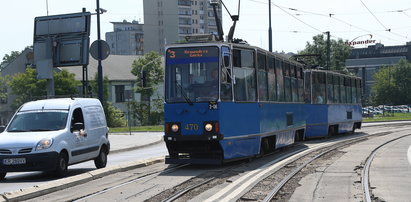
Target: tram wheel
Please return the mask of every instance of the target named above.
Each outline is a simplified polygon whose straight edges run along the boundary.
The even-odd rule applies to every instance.
[[[338,134],[338,130],[337,126],[329,126],[328,133],[327,137],[331,137]]]
[[[260,154],[263,155],[267,153],[269,153],[270,148],[268,147],[270,147],[269,142],[267,138],[263,138],[261,144]]]

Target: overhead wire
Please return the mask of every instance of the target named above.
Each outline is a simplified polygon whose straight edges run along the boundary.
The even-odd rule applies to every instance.
[[[340,22],[349,26],[363,31],[366,32],[372,33],[373,35],[377,35],[385,38],[391,40],[399,42],[401,41],[396,40],[386,36],[380,34],[376,34],[374,31],[370,31],[365,29],[358,26],[356,26],[352,24],[340,19],[335,17],[336,14],[331,13],[327,14],[317,13],[309,11],[302,10],[294,8],[289,8],[290,10],[297,11],[302,13],[306,13],[319,16],[328,17]],[[403,36],[391,31],[392,34],[405,38],[408,38]],[[384,31],[386,31],[385,29]]]
[[[385,27],[383,28],[387,31],[392,31],[384,25],[375,15],[367,6],[362,0],[359,1],[363,4],[363,5],[368,11],[376,20],[382,27]]]
[[[325,33],[314,27],[315,26],[310,25],[299,19],[292,14],[284,10],[287,9],[295,12],[299,12],[314,15],[330,18],[331,18],[342,23],[355,28],[362,31],[370,33],[374,35],[382,37],[393,41],[402,42],[402,41],[394,39],[390,37],[375,33],[375,31],[370,31],[358,26],[352,24],[340,19],[335,17],[336,14],[331,13],[325,14],[308,11],[298,9],[294,8],[276,5],[277,4],[271,3],[275,6],[294,18],[308,26],[322,33]],[[390,30],[389,34],[390,33],[398,37],[404,38],[408,39],[408,37],[401,35]],[[248,0],[250,1],[262,4],[266,4],[268,3],[258,1],[256,0]],[[342,38],[344,37],[340,37],[333,35],[331,37]],[[387,31],[386,27],[383,24],[384,30],[385,31]],[[410,10],[411,8],[408,8],[403,11]],[[295,15],[299,16],[302,14],[296,14]]]
[[[323,33],[323,31],[319,30],[321,29],[316,28],[313,26],[307,23],[296,17],[281,7],[277,5],[272,2],[271,2],[272,4],[290,16],[304,24],[309,27],[321,33]],[[267,3],[255,0],[248,0],[250,1],[258,3],[267,5]]]
[[[391,29],[386,27],[376,16],[367,6],[363,1],[364,0],[360,0],[360,1],[363,5],[376,20],[383,28],[384,26],[385,31],[387,31],[393,34],[394,35],[399,36],[397,37],[402,37],[407,39],[407,37],[394,32],[393,33]]]

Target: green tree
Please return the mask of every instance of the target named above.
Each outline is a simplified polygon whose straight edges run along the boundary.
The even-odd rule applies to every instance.
[[[376,82],[372,89],[372,99],[373,103],[377,105],[384,104],[401,105],[399,104],[411,104],[411,63],[407,62],[408,61],[402,59],[396,64],[392,66],[388,66],[381,68],[378,72],[374,74],[374,78]]]
[[[37,79],[37,74],[35,69],[31,68],[27,68],[25,72],[16,74],[12,77],[10,84],[11,89],[13,94],[17,96],[15,100],[11,105],[12,109],[16,109],[24,103],[32,99],[32,97],[37,96],[43,96],[47,94],[47,80],[43,79],[41,80]]]
[[[13,109],[17,109],[21,105],[26,102],[36,97],[47,96],[47,79],[37,79],[37,73],[35,69],[31,68],[27,68],[24,73],[19,73],[15,75],[11,78],[10,85],[13,94],[17,96],[15,101],[11,105]],[[58,72],[52,72],[55,80],[55,96],[67,96],[74,95],[78,94],[77,87],[80,83],[74,79],[74,74],[70,73],[66,70]]]
[[[156,52],[153,51],[148,53],[141,58],[133,62],[132,67],[131,73],[137,77],[136,82],[136,86],[135,91],[141,94],[141,103],[135,102],[128,103],[132,114],[135,114],[132,116],[139,119],[141,125],[151,125],[154,121],[153,120],[158,118],[154,118],[159,112],[161,115],[161,112],[153,111],[151,110],[152,106],[150,100],[154,93],[157,89],[158,83],[163,82],[164,74],[164,70],[162,66],[161,56]]]
[[[114,106],[113,105],[112,103],[108,101],[109,95],[108,84],[109,80],[107,76],[104,76],[103,81],[103,97],[104,99],[103,106],[105,113],[108,127],[122,127],[126,126],[127,121],[126,123],[125,117],[123,112]],[[95,79],[91,81],[92,91],[94,95],[98,95],[98,84],[97,80],[98,78],[98,74],[96,72],[95,76]]]
[[[144,57],[138,59],[133,62],[132,67],[131,73],[137,77],[136,82],[136,92],[141,94],[142,98],[142,101],[149,101],[151,96],[153,95],[156,90],[159,83],[163,81],[164,73],[164,69],[163,71],[161,56],[156,52],[152,51],[144,55]],[[145,81],[143,86],[143,80]],[[145,76],[143,79],[143,75]]]
[[[77,80],[75,80],[75,74],[71,73],[66,70],[62,70],[62,71],[53,73],[54,77],[55,93],[57,95],[67,95],[67,96],[71,95],[75,95],[79,93],[77,87],[81,86],[81,82]]]
[[[2,100],[7,99],[8,93],[7,94],[7,89],[9,85],[10,77],[8,76],[2,76],[0,73],[0,100]]]
[[[14,59],[18,57],[21,53],[20,51],[12,51],[9,56],[9,54],[6,54],[3,56],[1,64],[8,63],[12,62]]]
[[[320,34],[315,36],[314,35],[312,44],[309,42],[307,42],[305,49],[297,53],[300,54],[316,54],[320,57],[307,57],[304,61],[310,65],[315,66],[326,67],[327,59],[327,41],[324,35]],[[345,65],[345,61],[351,52],[351,47],[345,44],[345,42],[341,39],[336,40],[332,39],[330,41],[330,70],[343,70]]]

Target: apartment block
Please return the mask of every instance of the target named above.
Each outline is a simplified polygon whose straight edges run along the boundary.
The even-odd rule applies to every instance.
[[[217,34],[217,28],[215,19],[213,9],[208,0],[143,0],[144,8],[144,41],[145,39],[144,48],[145,52],[156,51],[163,55],[165,45],[184,40],[184,36],[195,34],[208,34],[210,33]],[[222,21],[222,10],[219,4],[217,12]]]
[[[133,20],[132,22],[128,22],[125,20],[122,22],[111,22],[113,25],[113,32],[106,32],[106,42],[109,44],[111,52],[110,54],[115,55],[144,55],[144,43],[143,24],[141,24],[137,21]]]

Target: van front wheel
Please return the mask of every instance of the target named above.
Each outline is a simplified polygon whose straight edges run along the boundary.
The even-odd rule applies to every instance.
[[[56,176],[61,177],[65,177],[68,173],[68,159],[67,154],[63,152],[63,153],[60,154],[58,158],[55,172]]]
[[[108,152],[106,147],[104,145],[101,149],[98,157],[94,159],[94,162],[97,169],[103,168],[106,167],[107,162],[107,158]]]

